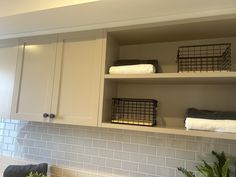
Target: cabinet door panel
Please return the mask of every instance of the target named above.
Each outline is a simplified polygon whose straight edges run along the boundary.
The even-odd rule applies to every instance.
[[[18,45],[18,41],[16,40],[4,40],[0,42],[0,119],[1,117],[5,118],[9,118],[10,116],[11,107],[13,91],[15,74],[17,57]]]
[[[43,37],[39,37],[23,39],[21,42],[20,48],[18,56],[18,65],[17,70],[16,85],[14,93],[14,99],[12,113],[12,117],[30,120],[43,121],[43,113],[49,113],[50,111],[54,72],[56,53],[56,36],[45,36]]]
[[[55,122],[84,125],[90,125],[94,126],[97,125],[98,111],[99,92],[100,82],[101,62],[102,46],[102,39],[98,38],[98,34],[94,34],[89,32],[83,33],[73,34],[69,36],[62,37],[63,42],[61,43],[62,47],[61,62],[61,73],[58,103],[57,107],[56,116]]]

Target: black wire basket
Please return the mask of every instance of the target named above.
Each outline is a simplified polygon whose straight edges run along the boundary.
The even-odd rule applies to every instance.
[[[178,59],[178,72],[190,72],[195,71],[199,72],[214,71],[231,71],[231,44],[229,43],[224,43],[220,44],[214,44],[202,45],[186,46],[182,46],[178,48],[177,61]]]
[[[126,124],[137,125],[148,126],[152,126],[156,125],[157,107],[157,100],[149,99],[143,99],[123,98],[112,98],[112,123]]]

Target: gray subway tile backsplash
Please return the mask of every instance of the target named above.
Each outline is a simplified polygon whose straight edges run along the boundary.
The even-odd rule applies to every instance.
[[[181,166],[186,167],[191,170],[196,171],[195,167],[203,158],[210,162],[214,160],[210,154],[212,150],[220,151],[224,151],[232,157],[236,157],[236,141],[206,138],[169,135],[154,133],[129,131],[127,130],[108,129],[93,127],[88,127],[68,125],[62,125],[43,123],[4,119],[0,119],[0,171],[1,173],[8,164],[18,164],[33,163],[48,162],[50,166],[49,174],[53,177],[108,177],[112,176],[123,177],[175,177],[184,176],[175,168]]]

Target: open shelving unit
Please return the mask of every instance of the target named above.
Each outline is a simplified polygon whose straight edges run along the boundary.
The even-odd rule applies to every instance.
[[[192,107],[203,109],[227,111],[236,111],[236,19],[220,20],[204,22],[197,22],[182,24],[170,24],[163,26],[147,26],[146,28],[114,29],[107,30],[105,64],[103,80],[101,118],[101,126],[107,128],[123,129],[130,130],[170,134],[192,136],[228,139],[236,140],[236,134],[193,130],[186,130],[184,126],[185,112],[187,108]],[[178,47],[184,45],[213,44],[216,43],[232,43],[232,72],[189,72],[177,73],[177,66],[176,57]],[[152,127],[120,124],[111,123],[111,102],[112,98],[137,98],[154,99],[158,100],[157,121],[157,125]],[[163,72],[152,74],[109,74],[109,67],[113,65],[115,61],[120,59],[158,59]]]

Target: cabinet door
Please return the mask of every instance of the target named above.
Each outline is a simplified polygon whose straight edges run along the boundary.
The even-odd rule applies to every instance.
[[[57,65],[57,73],[61,70],[61,75],[55,80],[54,99],[52,106],[52,111],[56,116],[54,121],[58,123],[72,124],[83,125],[96,126],[98,117],[98,109],[101,65],[102,51],[102,32],[86,32],[74,33],[66,35],[63,35],[59,37],[60,44],[58,48],[62,52],[57,55],[61,57],[57,61],[62,62]],[[55,74],[58,76],[60,74]]]
[[[15,76],[16,65],[17,57],[18,45],[18,41],[16,40],[2,40],[4,41],[0,41],[0,118],[10,118],[10,114],[12,99],[13,91]]]
[[[25,38],[20,41],[18,56],[17,68],[12,109],[12,117],[14,118],[30,120],[35,121],[44,121],[43,117],[43,113],[50,113],[51,100],[52,94],[54,73],[56,54],[57,37],[54,35],[52,36],[42,36],[29,38]]]

